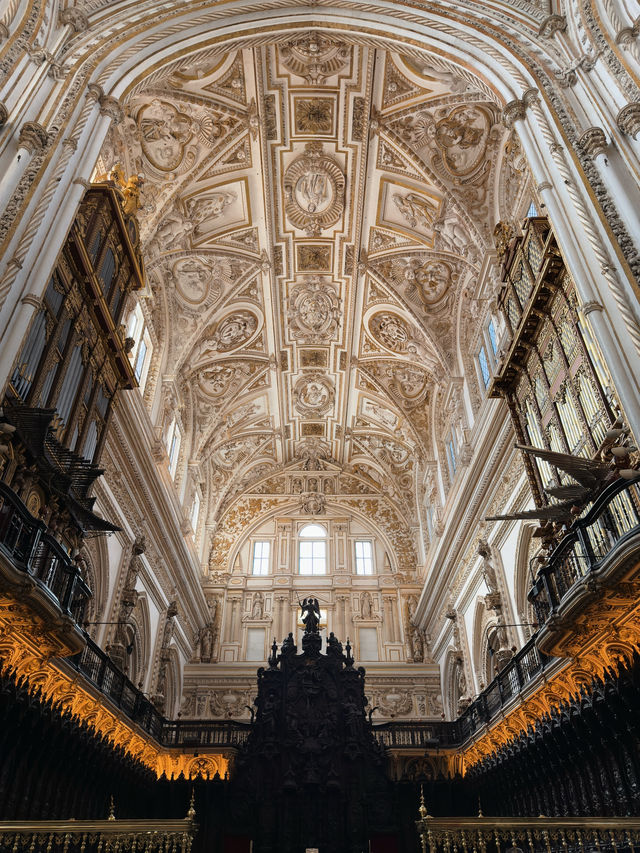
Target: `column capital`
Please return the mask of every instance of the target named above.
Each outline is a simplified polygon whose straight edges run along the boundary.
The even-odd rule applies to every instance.
[[[629,135],[635,139],[640,130],[640,102],[631,102],[621,109],[616,118],[616,122],[619,129],[624,133]]]
[[[503,109],[502,114],[502,122],[509,129],[513,127],[516,121],[525,119],[528,107],[538,99],[539,95],[538,89],[530,88],[525,91],[521,99],[515,99],[507,103]]]
[[[606,152],[608,145],[608,141],[605,133],[603,129],[597,126],[593,126],[586,129],[579,139],[579,144],[588,156],[594,158]]]

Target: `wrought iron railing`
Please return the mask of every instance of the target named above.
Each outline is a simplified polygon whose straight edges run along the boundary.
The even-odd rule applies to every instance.
[[[250,723],[231,720],[166,720],[147,697],[124,675],[106,653],[87,636],[85,649],[73,658],[67,660],[102,692],[131,720],[164,746],[182,748],[239,748],[246,740],[251,728]],[[551,660],[539,652],[533,637],[514,657],[456,721],[400,722],[373,723],[372,732],[382,747],[389,749],[426,749],[432,747],[457,747],[486,725],[528,685],[540,675]]]
[[[439,818],[426,815],[416,822],[422,853],[450,853],[457,850],[466,853],[552,853],[584,853],[591,851],[633,851],[640,843],[640,818],[606,818],[578,817],[548,818],[543,816],[530,818],[505,818],[489,817],[467,818]]]
[[[68,660],[78,670],[131,720],[158,741],[162,743],[165,719],[150,700],[137,688],[102,649],[86,635],[86,645],[82,652]]]
[[[247,741],[251,728],[251,724],[232,720],[206,720],[186,721],[179,720],[175,721],[165,721],[162,732],[162,741],[163,745],[172,747],[211,748],[239,747]]]
[[[404,722],[394,721],[385,723],[373,725],[373,734],[380,745],[386,749],[423,749],[447,746],[457,747],[460,742],[457,722]]]
[[[543,672],[552,659],[542,654],[537,648],[534,636],[504,667],[487,687],[465,710],[456,722],[457,729],[456,734],[459,742],[463,743],[480,729],[490,723],[493,718]]]
[[[611,484],[598,498],[585,516],[574,523],[570,531],[562,540],[551,554],[547,562],[539,571],[535,582],[529,594],[529,599],[534,607],[539,624],[543,625],[558,608],[569,593],[580,583],[586,584],[591,577],[596,577],[613,551],[634,535],[640,533],[640,481],[620,479]]]
[[[76,623],[81,623],[87,602],[92,594],[82,578],[79,568],[56,539],[49,533],[46,525],[32,515],[14,491],[4,483],[0,481],[0,550],[9,560],[12,566],[35,580],[38,586],[50,596],[62,611],[73,618]]]

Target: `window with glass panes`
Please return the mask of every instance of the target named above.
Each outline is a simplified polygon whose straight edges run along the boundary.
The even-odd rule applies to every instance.
[[[299,544],[299,575],[324,575],[327,571],[327,529],[320,524],[307,524],[298,532]]]
[[[256,541],[253,545],[252,575],[263,576],[269,574],[270,542],[268,541]]]
[[[355,543],[355,552],[356,574],[361,575],[373,575],[373,551],[372,542],[368,540],[357,540]]]

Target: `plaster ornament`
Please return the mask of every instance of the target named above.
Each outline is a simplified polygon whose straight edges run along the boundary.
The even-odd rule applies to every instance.
[[[422,64],[421,73],[425,76],[442,83],[454,94],[460,94],[466,92],[472,88],[471,84],[453,72],[441,69],[432,64]]]
[[[211,269],[198,257],[182,258],[173,265],[173,276],[176,283],[176,288],[179,295],[186,302],[196,305],[202,303],[208,295],[211,279]]]
[[[195,227],[194,232],[197,235],[201,235],[207,228],[210,223],[215,222],[223,218],[226,210],[238,197],[236,191],[226,190],[221,190],[193,200],[188,202],[188,209]]]
[[[464,225],[460,221],[456,214],[443,217],[434,223],[433,229],[436,234],[434,245],[438,248],[442,248],[457,253],[468,248],[471,243],[471,239],[469,233]]]
[[[193,136],[191,118],[185,114],[180,112],[169,102],[156,99],[142,107],[136,117],[143,154],[155,168],[165,172],[172,172],[180,167],[184,159],[186,146]]]
[[[423,370],[411,365],[400,365],[386,368],[386,374],[398,388],[402,396],[410,400],[414,400],[423,396],[429,377]]]
[[[215,365],[199,372],[198,377],[199,386],[206,395],[214,397],[219,397],[232,390],[232,386],[237,388],[237,381],[240,375],[249,375],[249,367],[244,368],[241,366]]]
[[[395,205],[411,228],[431,231],[438,211],[437,206],[430,200],[416,193],[410,192],[405,195],[398,193],[394,193],[392,198]]]
[[[301,501],[301,509],[303,513],[314,515],[323,514],[325,511],[325,497],[323,493],[311,492],[303,495]]]
[[[380,312],[372,317],[369,323],[369,328],[374,338],[389,350],[397,353],[422,354],[424,350],[423,346],[413,338],[406,322],[403,318],[390,312]]]
[[[295,227],[305,231],[310,236],[317,236],[325,229],[336,223],[342,214],[344,207],[345,176],[337,162],[329,156],[323,153],[322,143],[310,142],[305,145],[305,153],[294,160],[287,168],[284,175],[285,211],[289,222]]]
[[[424,261],[418,258],[410,258],[406,261],[405,278],[409,283],[414,285],[425,306],[433,306],[440,302],[447,293],[451,284],[451,266],[441,261]]]
[[[388,409],[380,405],[369,400],[365,400],[362,409],[363,413],[372,418],[378,421],[390,429],[395,429],[398,422],[398,417]]]
[[[286,69],[305,79],[308,84],[312,86],[322,85],[327,77],[333,76],[345,70],[349,62],[351,54],[351,48],[347,45],[322,34],[314,32],[279,47],[279,51],[282,63]]]
[[[295,458],[300,461],[302,470],[308,471],[313,470],[317,471],[325,469],[325,462],[331,460],[330,448],[327,442],[317,438],[308,438],[298,443],[295,454]]]
[[[489,114],[479,107],[465,105],[454,108],[447,116],[437,122],[434,135],[434,142],[440,154],[443,165],[450,174],[457,177],[466,177],[476,172],[485,160],[489,131],[492,123]]]
[[[148,243],[147,250],[152,255],[178,248],[185,248],[189,241],[189,235],[193,229],[193,223],[188,220],[176,204],[159,224],[154,235]]]
[[[228,315],[220,320],[213,328],[213,333],[198,345],[194,353],[194,362],[198,363],[218,352],[226,352],[237,348],[251,338],[257,328],[258,322],[256,316],[247,311],[239,311]]]
[[[330,378],[320,373],[309,373],[299,378],[294,387],[293,394],[293,399],[296,410],[305,416],[313,417],[323,415],[332,408],[335,397],[335,392],[333,384]]]
[[[293,289],[289,303],[289,315],[292,338],[302,340],[307,343],[317,343],[329,340],[334,337],[338,329],[340,314],[340,301],[333,286],[319,277],[310,277]]]

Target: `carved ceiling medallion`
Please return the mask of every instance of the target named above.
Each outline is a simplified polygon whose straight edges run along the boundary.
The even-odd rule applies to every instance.
[[[305,231],[310,236],[317,236],[325,229],[336,223],[342,214],[344,206],[345,177],[338,163],[333,158],[323,153],[322,143],[310,142],[305,147],[305,153],[293,161],[286,170],[284,177],[285,209],[288,220],[295,227]]]
[[[316,417],[325,414],[333,407],[335,392],[332,381],[323,374],[314,372],[300,377],[294,386],[293,395],[294,405],[297,411],[304,416]]]
[[[292,290],[290,301],[290,320],[292,337],[308,343],[317,343],[333,338],[338,328],[340,312],[340,301],[333,286],[319,277],[311,277]]]
[[[304,78],[308,84],[314,86],[322,84],[326,78],[343,71],[348,64],[351,53],[351,48],[345,44],[318,33],[311,33],[279,48],[282,62],[285,68],[300,77]]]
[[[383,344],[387,348],[395,352],[403,352],[407,351],[411,338],[406,322],[400,316],[387,312],[383,312],[375,315],[370,322],[370,329],[376,340]]]
[[[227,278],[230,273],[230,263],[223,264],[216,262],[212,264],[208,264],[198,257],[189,257],[178,260],[173,266],[172,272],[178,294],[182,300],[191,305],[198,305],[206,301],[213,291],[214,299],[219,297],[222,289],[220,283],[220,276],[226,274]]]
[[[193,361],[199,363],[212,357],[217,353],[230,351],[238,348],[251,338],[257,329],[258,321],[255,315],[247,311],[238,311],[226,316],[210,329],[206,337],[195,349]]]
[[[183,163],[187,144],[193,136],[191,118],[185,114],[180,112],[170,103],[156,99],[140,109],[137,115],[137,121],[143,153],[149,162],[156,168],[165,172],[176,171]]]

